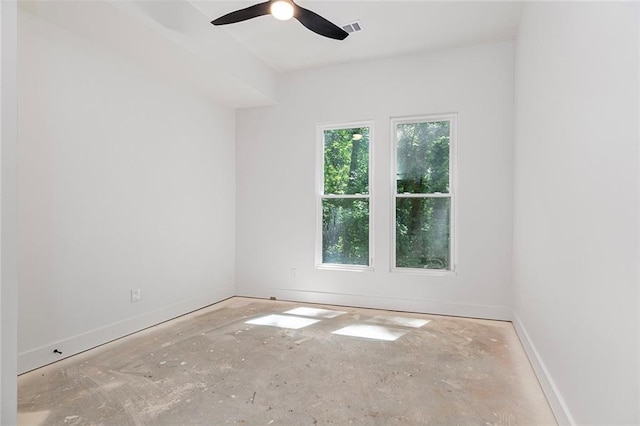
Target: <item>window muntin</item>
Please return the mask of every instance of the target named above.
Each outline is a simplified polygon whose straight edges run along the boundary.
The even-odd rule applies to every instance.
[[[392,119],[393,159],[394,187],[392,268],[396,270],[431,271],[452,271],[454,263],[453,234],[454,202],[452,173],[455,123],[455,115]]]
[[[353,269],[371,268],[372,264],[371,257],[371,210],[370,189],[371,149],[372,127],[371,123],[357,123],[341,126],[319,126],[319,136],[321,152],[319,200],[320,217],[319,242],[317,257],[317,266]]]

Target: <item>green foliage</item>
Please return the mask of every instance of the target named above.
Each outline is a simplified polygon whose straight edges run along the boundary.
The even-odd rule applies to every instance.
[[[396,267],[439,269],[450,269],[450,198],[396,198]],[[418,194],[449,193],[449,173],[450,125],[449,121],[410,123],[397,125],[397,194]]]
[[[324,199],[322,204],[323,230],[322,248],[323,252],[323,263],[369,265],[369,203],[367,197],[352,199]],[[369,128],[332,129],[324,132],[324,194],[343,195],[369,194]]]
[[[369,190],[369,128],[353,128],[347,129],[325,130],[324,135],[324,194],[367,194]],[[354,139],[354,135],[362,135],[361,139]]]
[[[396,201],[396,266],[411,268],[450,269],[450,228],[451,200],[447,198],[408,198],[398,197]],[[450,121],[410,123],[397,125],[397,194],[418,194],[449,193]],[[325,198],[322,202],[322,263],[369,265],[369,201],[366,197],[358,198]],[[369,194],[369,128],[350,128],[324,131],[324,194],[339,195]]]
[[[323,216],[323,263],[365,265],[369,265],[369,203],[367,199],[325,199],[322,204]]]
[[[433,122],[401,124],[397,126],[397,137],[398,141],[397,156],[397,193],[431,193],[438,192],[449,193],[449,152],[450,128],[448,120],[440,122]]]
[[[396,266],[411,268],[450,269],[450,198],[397,198],[396,203]]]

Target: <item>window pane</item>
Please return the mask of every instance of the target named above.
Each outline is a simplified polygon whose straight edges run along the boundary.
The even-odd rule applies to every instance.
[[[324,194],[367,194],[369,190],[369,127],[362,128],[324,130]]]
[[[322,263],[364,265],[369,266],[369,199],[322,199]]]
[[[450,214],[451,198],[396,198],[396,267],[435,269],[451,269],[450,264]]]
[[[449,166],[450,122],[446,121],[398,124],[396,129],[397,133],[397,193],[432,193],[436,192],[449,193]]]

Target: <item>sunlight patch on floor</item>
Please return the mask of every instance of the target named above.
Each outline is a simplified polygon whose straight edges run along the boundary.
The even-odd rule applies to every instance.
[[[399,326],[414,328],[419,328],[423,326],[429,322],[429,320],[414,318],[395,316],[376,316],[367,321],[370,322],[386,325]]]
[[[39,426],[44,425],[51,410],[43,410],[45,411],[27,412],[19,412],[17,416],[18,425]]]
[[[387,327],[376,325],[354,324],[332,332],[332,334],[354,337],[386,341],[394,341],[408,332],[404,330],[392,329]]]
[[[257,318],[244,322],[247,324],[262,325],[293,329],[300,329],[319,322],[321,320],[291,316],[273,314]]]
[[[289,314],[305,316],[311,317],[324,318],[328,319],[335,318],[346,313],[343,311],[339,311],[306,307],[299,307],[283,312]]]

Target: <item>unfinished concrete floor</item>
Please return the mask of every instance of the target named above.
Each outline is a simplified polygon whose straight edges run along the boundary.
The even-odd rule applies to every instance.
[[[239,298],[234,298],[208,308],[166,323],[19,377],[19,423],[25,425],[276,425],[354,424],[371,425],[530,425],[555,424],[555,420],[510,323],[439,316]],[[345,312],[338,315],[325,311],[301,310],[283,313],[299,307]],[[296,329],[282,326],[299,327],[304,320],[318,322]],[[255,318],[274,325],[248,324]],[[369,335],[361,337],[332,333],[351,326],[340,333]]]

